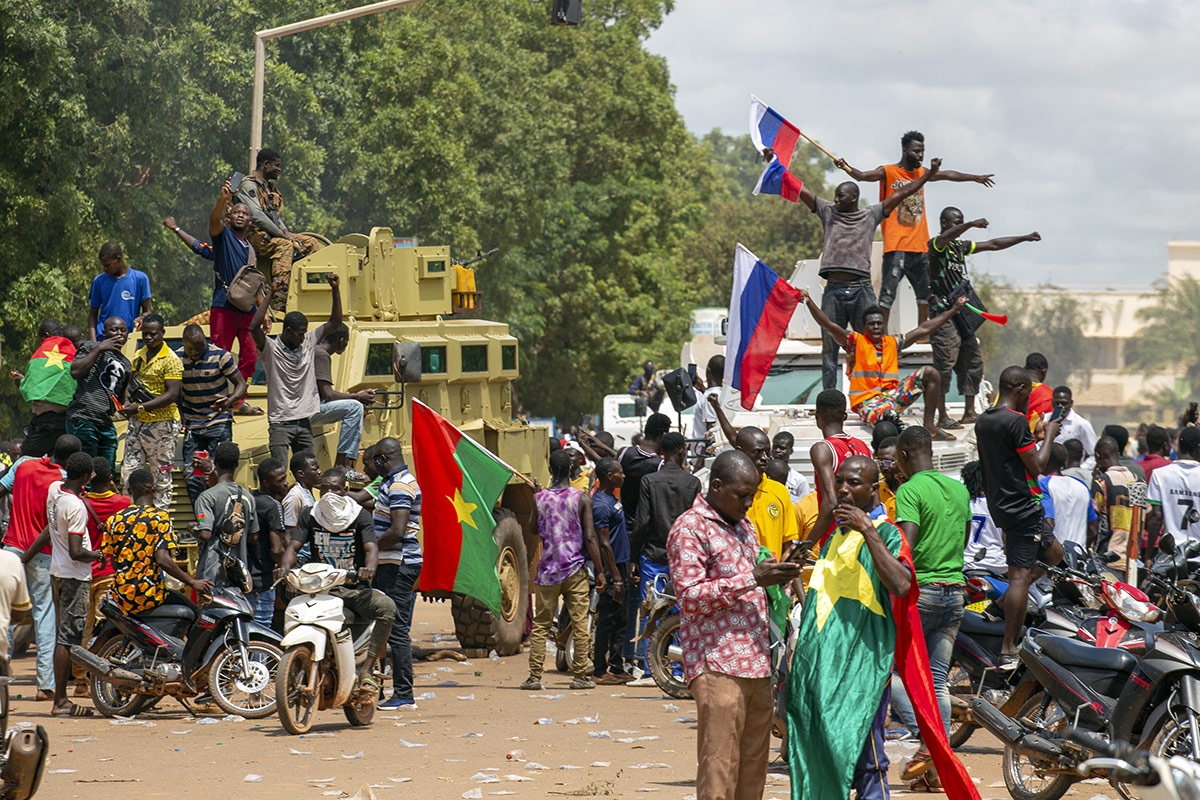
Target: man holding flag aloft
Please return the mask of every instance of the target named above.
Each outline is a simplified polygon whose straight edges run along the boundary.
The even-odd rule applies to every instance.
[[[872,459],[854,455],[843,462],[836,475],[837,506],[834,515],[839,527],[825,540],[808,586],[791,673],[787,709],[793,800],[828,800],[848,797],[853,788],[860,800],[884,800],[889,797],[884,732],[888,712],[890,678],[894,664],[912,699],[921,732],[949,797],[979,799],[973,782],[949,747],[932,688],[926,653],[916,606],[918,593],[909,546],[900,530],[884,518],[873,522],[869,512],[878,505],[878,468]]]

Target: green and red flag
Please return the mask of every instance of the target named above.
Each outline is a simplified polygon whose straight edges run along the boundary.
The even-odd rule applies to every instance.
[[[75,346],[68,338],[57,336],[45,338],[29,360],[25,375],[20,385],[21,394],[28,403],[43,401],[68,407],[74,396],[76,383],[69,370],[75,356]]]
[[[885,545],[913,574],[912,588],[905,598],[892,598],[880,579],[862,533],[840,526],[824,543],[809,584],[789,680],[787,707],[789,759],[793,800],[823,800],[849,797],[855,769],[895,665],[913,705],[923,742],[929,751],[948,798],[979,800],[978,789],[949,746],[937,704],[917,604],[919,594],[909,546],[901,530],[882,518],[875,525]]]
[[[460,593],[478,599],[497,615],[501,614],[501,589],[496,566],[499,552],[494,536],[495,521],[491,511],[513,472],[486,449],[420,401],[413,400],[412,437],[414,466],[422,497],[421,509],[424,551],[419,587],[422,592],[445,591]]]

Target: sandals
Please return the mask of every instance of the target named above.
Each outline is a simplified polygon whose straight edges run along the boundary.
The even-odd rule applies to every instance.
[[[263,410],[248,403],[242,403],[234,412],[235,415],[242,416],[260,416],[265,413]]]
[[[51,709],[51,715],[57,717],[65,716],[76,717],[91,717],[95,715],[95,710],[89,707],[79,705],[72,703],[69,711],[62,711],[55,709]]]
[[[379,680],[373,676],[360,679],[359,684],[359,691],[371,695],[377,695],[381,692],[382,685]]]
[[[945,791],[935,771],[930,770],[909,784],[910,791],[917,793],[944,793]]]
[[[957,441],[956,437],[940,427],[931,437],[933,441],[946,442]]]
[[[920,749],[907,763],[901,773],[901,779],[905,781],[914,781],[918,778],[924,775],[932,768],[933,764],[931,754]]]
[[[949,418],[938,423],[939,428],[947,430],[954,430],[961,429],[963,426],[959,421],[952,418]]]

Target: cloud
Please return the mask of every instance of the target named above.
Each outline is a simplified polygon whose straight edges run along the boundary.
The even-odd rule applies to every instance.
[[[913,127],[926,133],[927,157],[941,156],[947,168],[996,174],[996,188],[940,182],[926,191],[931,218],[943,204],[960,205],[968,216],[987,216],[992,237],[1038,230],[1044,240],[976,261],[976,267],[1030,283],[1052,278],[1065,285],[1149,285],[1165,268],[1165,241],[1200,238],[1200,6],[1185,0],[1101,0],[1064,4],[998,0],[984,5],[947,0],[822,4],[769,0],[680,0],[647,46],[668,60],[679,109],[690,129],[700,134],[716,127],[735,134],[745,130],[748,95],[753,92],[781,111],[829,149],[862,169],[899,160],[899,135]]]

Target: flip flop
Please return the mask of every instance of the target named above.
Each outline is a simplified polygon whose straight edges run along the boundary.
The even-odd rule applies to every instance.
[[[933,764],[932,759],[929,753],[922,751],[918,751],[907,763],[901,773],[901,779],[905,781],[913,781],[922,776],[932,768]]]
[[[946,430],[954,430],[962,428],[962,424],[958,421],[951,418],[939,423],[939,427]]]
[[[374,677],[360,679],[359,686],[359,690],[368,694],[378,694],[381,689],[381,683]]]
[[[63,716],[78,717],[91,717],[95,715],[94,709],[72,703],[69,711],[62,711],[55,709],[51,709],[51,715],[57,717]]]
[[[931,436],[933,441],[939,441],[944,442],[953,441],[957,441],[955,436],[947,432],[943,428],[938,428],[937,432]]]
[[[263,410],[248,403],[242,403],[234,413],[240,416],[260,416],[265,413]]]
[[[945,790],[935,772],[931,770],[910,783],[908,788],[915,793],[944,793]]]

